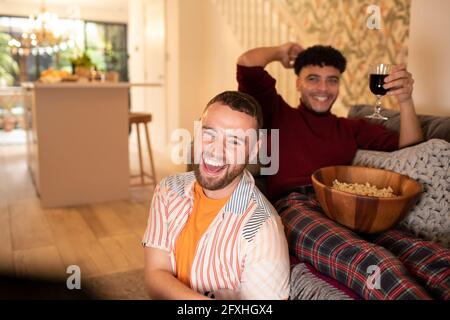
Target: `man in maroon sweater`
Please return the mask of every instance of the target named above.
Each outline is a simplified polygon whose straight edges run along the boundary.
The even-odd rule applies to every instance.
[[[346,60],[338,50],[328,46],[314,46],[305,50],[297,43],[287,43],[279,46],[255,48],[244,53],[238,58],[237,75],[240,90],[253,96],[262,106],[265,129],[279,129],[279,172],[267,178],[267,195],[275,205],[284,223],[291,253],[302,261],[307,262],[323,273],[334,278],[352,289],[364,299],[430,299],[429,291],[439,297],[450,296],[450,280],[443,283],[439,281],[450,266],[450,256],[447,251],[444,255],[437,254],[442,248],[432,243],[413,238],[397,230],[391,230],[371,239],[376,245],[370,244],[354,233],[327,218],[316,200],[311,183],[311,174],[319,168],[332,165],[350,165],[357,149],[390,151],[421,142],[423,138],[422,131],[414,109],[412,96],[413,80],[405,65],[395,65],[385,80],[384,88],[389,90],[387,94],[395,96],[400,108],[400,134],[364,121],[337,117],[329,111],[339,95],[339,83],[346,66]],[[301,96],[298,108],[291,108],[277,92],[274,79],[264,69],[269,63],[279,61],[285,68],[294,68],[297,77],[295,85]],[[373,266],[381,268],[381,286],[371,285],[367,282],[369,270],[373,270]],[[429,292],[416,283],[412,275],[428,286]],[[425,269],[430,265],[439,267],[432,270]],[[425,268],[420,262],[429,259]]]
[[[413,101],[411,96],[413,80],[404,65],[394,66],[392,72],[386,79],[385,88],[391,89],[388,94],[396,96],[400,106],[401,114],[400,135],[379,125],[374,125],[362,120],[354,120],[335,117],[330,110],[339,93],[339,82],[347,62],[340,52],[331,47],[315,46],[303,51],[300,45],[293,43],[287,43],[281,46],[258,48],[248,51],[239,57],[237,75],[240,90],[254,96],[262,106],[265,129],[279,129],[280,138],[279,173],[268,177],[268,196],[273,200],[300,186],[311,185],[311,174],[319,168],[332,165],[349,165],[358,149],[365,149],[389,151],[422,141],[422,131],[415,113]],[[275,81],[264,69],[265,65],[278,60],[287,68],[295,67],[297,77],[296,86],[301,95],[299,108],[291,108],[275,90]]]

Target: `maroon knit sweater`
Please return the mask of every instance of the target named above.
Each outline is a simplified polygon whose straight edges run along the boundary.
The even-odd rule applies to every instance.
[[[279,129],[279,170],[277,174],[268,177],[267,184],[268,197],[273,200],[278,196],[296,187],[311,184],[311,174],[316,170],[325,166],[338,165],[350,165],[357,149],[390,151],[398,149],[398,133],[387,130],[383,126],[371,124],[361,119],[350,119],[337,117],[329,112],[322,114],[315,113],[300,104],[298,108],[293,108],[286,103],[281,96],[277,94],[275,87],[275,80],[261,67],[246,67],[237,65],[237,78],[240,91],[250,94],[261,104],[264,120],[264,129]]]

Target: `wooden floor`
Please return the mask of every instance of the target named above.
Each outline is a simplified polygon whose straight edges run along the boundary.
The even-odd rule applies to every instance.
[[[152,194],[152,187],[133,188],[130,200],[73,207],[45,209],[41,207],[28,171],[26,161],[26,145],[0,146],[0,272],[13,272],[19,275],[34,275],[67,278],[66,269],[69,265],[78,265],[81,269],[82,277],[92,277],[139,268],[143,267],[143,250],[140,243],[147,221],[149,207]],[[168,161],[154,153],[158,179],[175,171],[180,171],[180,167],[168,167]],[[130,161],[132,169],[137,170],[136,148],[130,145]]]

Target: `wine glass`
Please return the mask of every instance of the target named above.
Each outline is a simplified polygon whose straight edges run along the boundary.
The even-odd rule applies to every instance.
[[[365,117],[373,119],[387,120],[388,118],[381,115],[381,108],[382,110],[381,101],[381,97],[385,95],[389,90],[383,88],[384,83],[384,79],[389,75],[390,69],[390,65],[388,64],[378,63],[380,64],[371,64],[369,68],[369,84],[371,92],[375,95],[377,99],[373,115],[372,114]]]

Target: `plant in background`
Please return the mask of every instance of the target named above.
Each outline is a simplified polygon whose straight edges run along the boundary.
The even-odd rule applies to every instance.
[[[8,43],[11,39],[10,35],[4,33],[0,33],[0,87],[4,86],[5,84],[11,86],[14,82],[14,76],[19,73],[19,68],[17,62],[13,58]],[[15,127],[18,120],[11,110],[20,103],[21,95],[13,93],[14,94],[5,94],[0,97],[0,127],[5,131],[12,131]]]
[[[107,71],[120,71],[120,65],[118,65],[119,61],[119,56],[117,52],[113,50],[112,45],[111,43],[107,43],[105,47],[105,57],[107,69]]]
[[[16,88],[8,88],[5,93],[0,96],[0,129],[2,129],[6,132],[14,130],[16,128],[17,124],[21,124],[23,121],[23,109],[24,97],[22,92]]]
[[[86,51],[81,55],[76,58],[72,59],[71,60],[72,66],[75,70],[76,67],[81,67],[88,68],[95,67],[95,65],[90,57],[87,53]]]
[[[113,46],[111,42],[107,42],[105,46],[104,55],[105,57],[106,69],[110,75],[116,77],[118,82],[121,77],[122,69],[122,65],[120,60],[120,56],[119,52],[113,49]],[[126,79],[121,79],[124,80]]]
[[[88,52],[83,52],[83,54],[74,59],[71,60],[72,64],[73,64],[76,66],[90,67],[94,65],[90,57],[87,53]]]
[[[74,74],[80,77],[80,78],[91,79],[92,75],[92,74],[97,68],[96,64],[93,62],[91,58],[85,50],[82,55],[76,58],[71,60],[73,73]]]
[[[19,68],[17,62],[13,59],[8,43],[11,39],[10,35],[4,33],[0,33],[0,87],[3,81],[8,85],[12,85],[14,81],[14,76],[19,73]]]
[[[69,48],[63,51],[59,51],[53,55],[54,58],[52,62],[52,67],[59,70],[64,70],[70,72],[72,72],[72,62],[77,55],[79,55],[80,51],[79,49],[75,47],[76,48]]]

